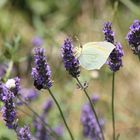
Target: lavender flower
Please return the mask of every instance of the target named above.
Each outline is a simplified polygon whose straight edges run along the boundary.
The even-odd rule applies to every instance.
[[[6,73],[7,65],[1,64],[0,65],[0,77],[3,77]]]
[[[53,101],[52,100],[48,100],[45,104],[43,110],[44,112],[42,113],[46,114],[50,111],[53,105]]]
[[[17,130],[18,139],[21,140],[31,140],[31,136],[30,131],[28,126],[24,126],[23,128],[19,128],[19,130]]]
[[[20,94],[22,97],[23,98],[26,100],[30,100],[29,101],[36,99],[38,96],[38,94],[36,90],[31,88],[29,89],[23,88],[22,90],[21,88]]]
[[[32,42],[33,46],[37,47],[41,47],[43,44],[43,39],[40,37],[37,36],[33,38]]]
[[[89,104],[85,104],[83,107],[81,117],[81,122],[83,126],[83,133],[84,137],[89,138],[92,140],[102,139],[100,138],[102,138],[101,134],[100,129],[97,123],[94,115]],[[99,122],[101,126],[102,128],[103,126],[103,125],[102,121],[99,120]]]
[[[35,66],[36,67],[32,68],[32,76],[34,80],[34,85],[38,90],[50,88],[52,85],[51,76],[51,72],[50,67],[47,62],[46,59],[45,52],[43,48],[35,48],[34,52],[35,50],[34,60]]]
[[[16,116],[15,105],[13,101],[14,95],[6,86],[1,84],[0,87],[0,93],[1,97],[0,98],[2,102],[3,100],[4,106],[2,108],[2,115],[6,123],[6,125],[9,129],[13,129],[14,125],[15,125],[14,123]]]
[[[48,130],[46,128],[37,117],[36,120],[35,118],[33,122],[35,129],[35,137],[39,140],[51,140],[49,139],[50,137],[48,133]],[[42,119],[44,119],[43,117]]]
[[[59,125],[58,126],[54,128],[55,133],[60,137],[62,137],[63,133],[64,133],[63,126]]]
[[[115,35],[113,31],[112,30],[112,23],[110,22],[106,22],[104,25],[103,32],[105,36],[105,40],[109,42],[114,43],[114,35]]]
[[[124,66],[122,64],[122,58],[120,58],[124,55],[121,44],[120,43],[116,43],[116,47],[112,52],[109,57],[109,61],[107,63],[112,71],[115,72],[119,70],[120,68],[120,67]]]
[[[20,79],[17,77],[16,77],[12,79],[8,79],[5,85],[6,85],[6,86],[10,91],[14,93],[15,97],[17,95],[20,89]]]
[[[97,101],[100,99],[99,95],[95,94],[94,94],[91,99],[93,103],[99,102]]]
[[[120,67],[124,66],[122,64],[122,57],[124,54],[124,52],[123,52],[121,44],[119,42],[117,43],[114,42],[114,32],[112,30],[111,24],[112,23],[108,22],[104,24],[103,32],[105,36],[105,40],[114,44],[116,47],[112,52],[109,57],[109,61],[108,59],[107,63],[112,71],[115,72],[119,70],[120,68]]]
[[[64,45],[62,47],[62,54],[64,65],[66,69],[69,73],[71,75],[75,78],[81,75],[80,74],[79,62],[77,58],[75,58],[74,53],[73,46],[71,40],[67,38],[64,42]]]
[[[31,88],[27,89],[28,88],[22,88],[20,91],[20,95],[24,101],[25,100],[28,104],[29,103],[34,100],[37,99],[38,95],[37,91],[36,90]],[[16,104],[17,102],[17,105],[23,105],[23,102],[19,100],[17,100]]]
[[[9,93],[10,92],[6,86],[1,82],[0,83],[0,99],[3,103],[4,102],[7,100],[7,96]]]
[[[129,46],[130,44],[132,51],[135,53],[133,54],[140,55],[140,20],[134,20],[133,24],[131,25],[129,29],[130,29],[128,33],[126,39],[128,40]]]

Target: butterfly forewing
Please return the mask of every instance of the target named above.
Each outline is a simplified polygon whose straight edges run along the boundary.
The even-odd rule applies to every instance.
[[[84,45],[83,46],[81,54],[79,58],[80,65],[84,68],[88,70],[99,69],[102,67],[102,66],[106,61],[109,55],[114,48],[115,46],[113,44],[106,42],[91,42],[87,43]]]

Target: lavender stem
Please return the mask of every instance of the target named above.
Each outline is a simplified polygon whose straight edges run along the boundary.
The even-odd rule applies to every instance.
[[[71,138],[71,140],[74,140],[74,138],[71,131],[68,126],[62,111],[60,106],[58,102],[54,96],[51,90],[48,88],[49,93],[53,99],[57,106],[59,110],[61,116],[68,131]]]
[[[26,106],[35,116],[39,118],[43,125],[47,126],[52,132],[51,133],[56,136],[56,135],[53,131],[49,125],[50,124],[48,124],[44,121],[42,119],[37,112],[34,111],[26,102],[22,100],[22,97],[21,99],[18,95],[17,97],[25,106],[26,104]]]
[[[115,87],[114,89],[115,83],[115,72],[113,72],[112,79],[112,122],[113,134],[112,139],[115,140],[116,139],[115,128],[115,119],[114,106],[114,93]]]
[[[102,135],[102,140],[105,140],[102,128],[99,122],[98,117],[93,104],[86,90],[81,83],[77,77],[76,78],[76,79],[78,83],[81,87],[89,101],[90,104],[93,112],[95,116],[97,123],[100,129],[100,131]]]

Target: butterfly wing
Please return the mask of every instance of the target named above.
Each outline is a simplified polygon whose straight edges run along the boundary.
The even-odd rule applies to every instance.
[[[84,68],[88,70],[99,69],[100,69],[105,62],[106,62],[109,55],[115,47],[114,45],[108,42],[90,42],[88,43],[87,43],[84,45],[83,46],[81,54],[79,58],[80,65]]]

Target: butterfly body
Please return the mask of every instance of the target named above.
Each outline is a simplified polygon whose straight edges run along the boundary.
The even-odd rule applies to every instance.
[[[113,50],[116,47],[111,43],[107,42],[103,41],[105,42],[90,42],[85,44],[81,47],[76,47],[75,50],[75,55],[78,59],[80,63],[80,65],[84,68],[88,70],[99,69],[100,69],[105,62],[106,62],[109,55]]]

